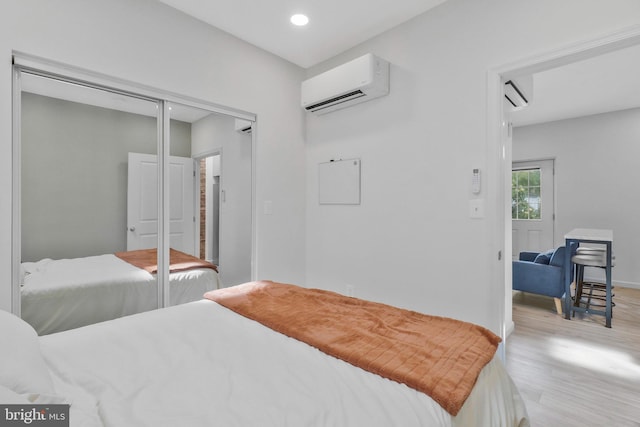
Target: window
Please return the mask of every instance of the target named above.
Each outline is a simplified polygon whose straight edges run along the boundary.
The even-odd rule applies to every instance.
[[[540,168],[535,168],[531,169],[512,170],[512,219],[523,220],[541,220]]]

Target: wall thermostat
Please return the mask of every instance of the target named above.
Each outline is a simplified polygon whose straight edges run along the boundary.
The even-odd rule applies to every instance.
[[[481,187],[480,170],[476,168],[474,170],[473,168],[472,179],[472,186],[471,186],[473,195],[474,194],[479,194],[481,189]]]

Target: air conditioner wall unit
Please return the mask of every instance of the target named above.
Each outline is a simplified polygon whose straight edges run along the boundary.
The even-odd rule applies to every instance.
[[[510,79],[504,83],[504,92],[506,108],[510,111],[518,111],[528,106],[532,102],[533,88],[533,75],[529,75],[514,79]]]
[[[237,132],[249,134],[252,133],[252,122],[247,120],[239,119],[235,119],[235,129]]]
[[[319,114],[323,114],[383,96],[389,94],[389,62],[370,54],[367,54],[309,79],[302,82],[301,89],[301,105],[307,111]]]

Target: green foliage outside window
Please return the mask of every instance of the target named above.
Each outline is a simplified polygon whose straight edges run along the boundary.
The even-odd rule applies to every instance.
[[[541,217],[540,178],[540,168],[533,169],[517,170],[512,171],[512,219],[529,220],[539,220]]]

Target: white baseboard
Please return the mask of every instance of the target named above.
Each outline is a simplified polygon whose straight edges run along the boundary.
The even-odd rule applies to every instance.
[[[640,289],[640,283],[636,282],[623,281],[617,280],[613,280],[613,285],[622,287],[627,288]],[[584,281],[591,281],[602,282],[604,278],[600,277],[585,277]]]
[[[618,286],[626,288],[640,289],[640,283],[634,282],[628,282],[618,281],[614,281],[614,286]]]
[[[506,337],[507,337],[513,332],[515,327],[515,323],[512,321],[504,325],[506,326],[505,331]]]

